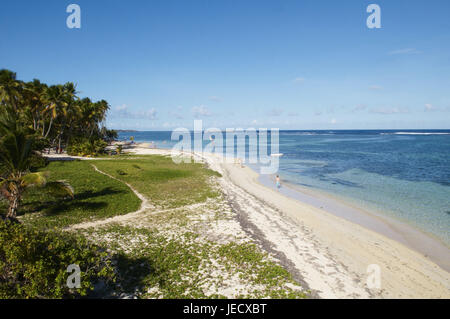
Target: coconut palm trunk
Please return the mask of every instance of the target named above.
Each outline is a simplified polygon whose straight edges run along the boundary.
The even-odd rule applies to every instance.
[[[47,138],[51,130],[53,122],[53,116],[50,120],[50,123],[47,131],[44,137],[45,138]],[[46,128],[43,128],[43,132],[45,129]]]
[[[23,187],[21,181],[24,174],[11,173],[8,177],[1,182],[0,191],[4,198],[6,198],[8,202],[8,208],[6,218],[11,220],[15,220],[17,216],[18,209],[20,205],[23,191]]]
[[[21,198],[21,194],[20,196],[19,192],[12,192],[10,197],[8,210],[6,218],[12,220],[16,219],[17,216],[17,212],[20,204]]]

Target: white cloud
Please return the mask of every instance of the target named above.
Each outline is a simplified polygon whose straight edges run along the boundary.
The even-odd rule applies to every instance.
[[[437,107],[433,105],[428,103],[429,104],[425,104],[424,109],[425,112],[446,112],[450,111],[450,107]]]
[[[143,119],[156,120],[157,116],[157,110],[154,108],[149,109],[145,111],[139,111],[135,112],[131,111],[128,110],[128,106],[124,105],[123,104],[120,108],[116,108],[117,112],[113,116],[125,119]]]
[[[156,109],[152,108],[148,110],[140,113],[141,114],[145,117],[144,118],[150,119],[152,120],[156,119],[157,113]]]
[[[354,112],[356,112],[361,111],[367,109],[367,106],[364,104],[359,104],[351,110]]]
[[[301,77],[298,77],[292,80],[294,81],[292,82],[297,83],[301,83],[305,82],[305,78]]]
[[[382,86],[376,85],[373,85],[369,86],[369,89],[372,90],[382,90],[383,88]]]
[[[205,117],[212,116],[212,112],[205,106],[202,105],[198,106],[194,106],[191,110],[195,118]]]
[[[280,108],[274,108],[268,112],[268,115],[271,116],[278,117],[276,116],[281,116],[284,112],[285,111]]]
[[[169,111],[169,115],[177,119],[184,119],[184,117],[181,113],[183,109],[183,107],[181,106],[177,106],[176,108]]]
[[[128,107],[126,104],[122,104],[124,105],[117,106],[116,105],[115,110],[120,111],[126,110]]]
[[[222,99],[220,97],[214,96],[210,96],[209,99],[210,101],[217,102],[221,102]]]
[[[409,113],[409,110],[406,108],[393,107],[391,108],[380,107],[378,108],[372,108],[370,111],[370,113],[381,114],[389,115],[390,114]]]
[[[422,52],[414,48],[406,48],[404,49],[400,49],[392,51],[391,51],[387,54],[391,55],[395,55],[410,54],[418,54]]]
[[[165,129],[170,128],[177,127],[176,123],[168,122],[164,122],[162,125],[163,128]]]
[[[434,111],[438,109],[431,104],[425,104],[425,111]]]

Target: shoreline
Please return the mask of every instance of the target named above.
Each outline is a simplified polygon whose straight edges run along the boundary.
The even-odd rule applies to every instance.
[[[286,182],[282,183],[285,187],[280,190],[283,195],[322,210],[373,231],[394,240],[423,255],[439,266],[445,271],[450,272],[450,247],[437,237],[423,231],[409,224],[405,221],[398,220],[385,214],[377,213],[369,209],[365,209],[349,202],[344,199],[329,193],[317,191],[291,183]],[[272,188],[271,177],[267,176],[259,175],[258,181],[268,188]]]
[[[342,264],[359,279],[367,277],[367,266],[374,264],[380,265],[382,281],[380,295],[384,298],[450,298],[450,274],[426,257],[398,242],[383,235],[328,212],[278,193],[275,189],[268,188],[257,180],[260,175],[248,168],[238,169],[228,167],[233,182],[242,187],[263,201],[275,206],[287,216],[295,220],[299,225],[306,226],[314,235],[320,245],[327,248],[334,261]]]
[[[431,233],[428,233],[410,224],[406,221],[398,220],[388,215],[355,205],[346,199],[324,191],[317,191],[294,183],[284,182],[282,184],[292,191],[284,192],[282,187],[281,193],[286,196],[302,203],[311,205],[318,209],[324,210],[331,214],[371,230],[396,241],[419,253],[423,254],[425,258],[428,258],[439,266],[444,270],[450,273],[450,246]],[[274,177],[262,175],[257,172],[257,167],[245,164],[245,166],[249,168],[258,175],[258,182],[272,190],[276,190],[271,186],[275,183],[268,180]],[[147,142],[135,142],[134,148],[148,147],[150,144]],[[152,148],[155,150],[168,151],[172,150],[168,148]]]
[[[384,235],[309,204],[289,197],[259,182],[259,174],[248,167],[222,162],[218,156],[210,154],[194,155],[204,160],[211,169],[218,171],[224,177],[219,179],[222,189],[232,208],[236,211],[242,227],[266,250],[277,258],[300,281],[306,283],[309,289],[320,298],[450,298],[450,274],[428,258],[403,244]],[[381,273],[381,288],[369,289],[366,284],[368,273],[368,265],[379,265]],[[171,155],[171,149],[148,149],[142,144],[137,144],[128,150],[138,155]]]

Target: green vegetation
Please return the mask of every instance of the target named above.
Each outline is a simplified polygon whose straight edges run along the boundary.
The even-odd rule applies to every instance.
[[[56,195],[73,197],[73,188],[64,180],[48,182],[47,181],[45,172],[30,172],[32,165],[36,163],[36,154],[33,154],[33,147],[37,141],[33,135],[27,134],[25,129],[19,125],[15,116],[4,115],[0,120],[0,193],[8,202],[7,219],[15,219],[25,190],[31,187],[39,187],[44,188]]]
[[[148,198],[151,204],[164,208],[173,208],[203,202],[207,199],[217,197],[220,193],[209,186],[209,179],[213,176],[218,176],[218,173],[204,168],[203,164],[175,164],[170,157],[162,156],[140,156],[125,160],[96,161],[95,165],[101,170],[111,175],[132,185],[135,189]]]
[[[82,222],[103,219],[136,211],[140,206],[141,201],[136,196],[126,185],[97,172],[92,168],[92,162],[86,161],[71,161],[67,162],[51,162],[44,170],[50,172],[50,180],[57,180],[63,178],[74,187],[74,199],[61,200],[44,191],[38,190],[30,190],[25,194],[22,208],[20,214],[26,214],[20,219],[24,222],[42,228],[64,227]],[[98,164],[99,160],[94,163]]]
[[[0,252],[0,264],[5,265],[17,264],[15,275],[7,280],[0,279],[0,293],[7,298],[27,297],[32,298],[68,298],[92,295],[92,288],[96,282],[108,280],[109,284],[104,286],[100,296],[151,298],[224,298],[230,295],[225,289],[235,289],[233,285],[239,286],[234,296],[241,298],[305,298],[306,294],[292,278],[288,272],[252,242],[238,238],[234,241],[221,242],[205,236],[209,228],[215,224],[234,219],[227,209],[222,196],[216,189],[212,177],[219,175],[198,164],[186,164],[174,166],[170,158],[161,156],[118,156],[107,160],[85,161],[53,162],[41,169],[50,172],[50,181],[63,177],[76,189],[74,199],[58,200],[48,193],[31,189],[24,193],[23,205],[20,210],[22,225],[17,225],[17,230],[10,227],[0,228],[0,237],[11,243],[9,251]],[[167,209],[154,214],[152,210],[127,223],[113,224],[62,234],[57,230],[49,232],[49,228],[59,228],[82,222],[107,218],[139,209],[140,201],[125,184],[93,170],[93,164],[103,171],[131,184],[156,204]],[[94,269],[82,282],[84,286],[81,290],[67,290],[63,284],[67,278],[66,265],[82,262],[84,268],[90,262]],[[21,282],[22,290],[10,283],[25,272],[34,276],[28,287]],[[182,183],[187,190],[176,191],[175,181]],[[201,192],[202,196],[194,197],[190,192]],[[41,252],[42,247],[58,247]],[[116,275],[112,283],[111,267]],[[194,208],[187,205],[198,203]]]
[[[48,86],[36,80],[27,83],[17,80],[15,73],[7,70],[0,70],[0,197],[3,201],[0,210],[0,298],[71,298],[85,296],[92,290],[96,282],[113,279],[113,270],[108,259],[108,254],[81,237],[52,231],[40,230],[20,223],[17,219],[17,213],[24,209],[22,205],[25,196],[27,204],[39,211],[53,206],[54,210],[50,215],[61,214],[63,218],[43,220],[40,223],[49,221],[59,225],[69,223],[82,216],[92,218],[93,213],[86,209],[81,213],[74,209],[74,214],[65,218],[64,213],[71,210],[72,205],[81,204],[89,195],[82,198],[79,193],[82,187],[78,188],[77,200],[69,201],[74,198],[74,190],[65,178],[69,177],[77,187],[82,183],[80,174],[76,177],[66,172],[52,176],[46,169],[47,162],[40,156],[40,151],[53,146],[59,152],[75,138],[81,138],[93,143],[97,152],[106,144],[102,139],[113,138],[115,133],[99,127],[109,107],[105,100],[93,104],[89,99],[77,99],[74,84]],[[67,284],[69,265],[77,265],[83,273],[79,288],[70,288]]]
[[[51,162],[47,167],[40,169],[49,173],[49,181],[59,180],[63,178],[74,188],[74,198],[62,200],[48,192],[41,189],[30,189],[25,194],[22,207],[19,211],[23,222],[42,228],[64,227],[83,222],[103,219],[136,211],[140,205],[140,201],[132,191],[125,184],[97,172],[93,168],[93,163],[99,169],[125,182],[129,183],[148,198],[151,204],[165,208],[173,208],[191,204],[203,202],[209,198],[216,198],[220,193],[211,187],[209,180],[212,176],[218,176],[215,172],[204,168],[202,164],[189,164],[175,165],[170,158],[162,156],[144,156],[137,159],[120,159],[98,160],[94,162],[84,161]]]
[[[47,148],[55,147],[57,152],[61,152],[64,145],[78,154],[85,155],[97,155],[103,153],[107,143],[103,140],[109,140],[118,134],[107,130],[102,124],[110,105],[104,100],[94,103],[87,98],[80,99],[77,95],[76,86],[69,82],[63,85],[55,85],[49,86],[35,79],[31,82],[18,81],[14,72],[2,69],[0,73],[0,195],[9,202],[6,218],[15,219],[22,199],[23,191],[32,186],[46,187],[64,196],[73,196],[72,188],[64,180],[47,183],[46,174],[33,172],[39,165],[35,165],[39,156],[39,152]]]
[[[117,137],[117,132],[108,130],[103,125],[109,106],[105,99],[94,103],[88,98],[81,98],[77,96],[76,85],[70,82],[63,84],[49,86],[36,79],[30,82],[24,82],[17,79],[14,72],[2,69],[0,73],[0,118],[6,114],[15,114],[19,125],[40,141],[34,150],[40,150],[44,148],[54,148],[60,154],[64,148],[76,149],[78,153],[82,153],[86,155],[93,155],[103,153],[104,147],[100,149],[103,140],[110,141]],[[95,145],[94,147],[86,147],[86,142]]]
[[[73,139],[71,144],[67,148],[67,154],[75,156],[97,156],[101,155],[105,153],[105,149],[108,144],[104,140],[98,139],[92,141],[87,138],[79,138],[77,139]]]
[[[72,298],[85,296],[94,289],[94,284],[99,281],[108,282],[114,280],[114,275],[108,255],[82,237],[52,232],[37,231],[20,224],[0,221],[0,298]],[[67,267],[72,264],[77,264],[82,272],[81,288],[68,288],[67,282],[68,276]]]
[[[221,243],[203,238],[201,230],[197,229],[199,216],[204,216],[215,209],[219,211],[219,207],[212,204],[204,209],[190,210],[176,209],[169,213],[160,214],[146,217],[137,227],[131,223],[127,225],[114,224],[100,229],[92,229],[85,231],[86,236],[97,242],[101,242],[108,246],[109,250],[114,252],[118,270],[117,284],[116,289],[126,294],[142,298],[226,298],[221,292],[224,286],[243,286],[242,290],[237,292],[236,298],[306,298],[306,293],[301,290],[288,272],[269,258],[268,254],[263,252],[252,242],[235,242]],[[212,214],[212,219],[207,221],[207,225],[228,217],[225,215],[219,216]]]

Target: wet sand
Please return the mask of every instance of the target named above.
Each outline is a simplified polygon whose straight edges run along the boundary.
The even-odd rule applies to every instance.
[[[311,190],[301,186],[288,183],[283,183],[283,187],[278,191],[282,194],[342,218],[376,232],[396,241],[422,254],[434,262],[449,273],[450,271],[450,248],[438,239],[411,226],[384,215],[382,216],[371,211],[370,212],[362,208],[353,206],[349,203],[330,195]],[[258,181],[269,188],[274,188],[275,182],[273,176],[265,175],[260,175]]]
[[[236,200],[241,209],[247,210],[248,218],[278,252],[282,252],[312,289],[317,290],[320,297],[327,298],[450,298],[450,273],[422,254],[387,236],[307,203],[288,197],[272,187],[268,187],[259,181],[259,175],[247,167],[243,168],[232,164],[221,163],[224,179],[233,185],[224,186],[225,192],[234,187],[251,196]],[[381,271],[381,288],[377,289],[367,285],[369,265],[377,265]],[[399,233],[396,229],[389,225],[392,236]],[[383,223],[377,223],[374,227],[389,227]],[[261,211],[251,208],[262,206]],[[360,217],[361,222],[368,221]]]

